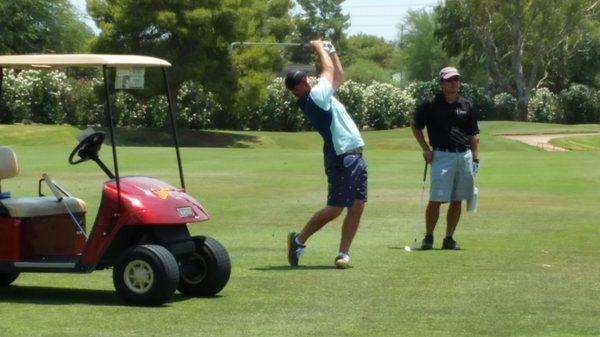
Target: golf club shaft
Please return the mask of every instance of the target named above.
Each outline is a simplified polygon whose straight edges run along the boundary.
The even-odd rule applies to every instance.
[[[305,43],[297,43],[275,42],[260,42],[244,41],[242,42],[232,42],[228,47],[229,52],[231,53],[236,46],[248,46],[252,45],[253,46],[268,46],[289,47],[304,47],[308,49],[309,45]]]
[[[62,203],[68,213],[75,224],[80,233],[87,239],[89,239],[85,231],[70,209],[69,207],[60,193],[59,190],[63,189],[58,188],[55,182],[44,172],[41,177],[44,179],[51,191],[57,199],[57,202]]]
[[[422,215],[423,217],[424,199],[424,194],[426,182],[427,172],[429,162],[425,162],[424,172],[422,182],[422,187],[420,197],[419,211],[416,218],[415,225],[415,232],[414,245],[416,246],[418,238],[419,226],[419,220]]]

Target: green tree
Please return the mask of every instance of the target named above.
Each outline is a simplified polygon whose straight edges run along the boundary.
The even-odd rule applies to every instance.
[[[227,47],[230,42],[267,37],[274,39],[284,38],[291,29],[291,20],[287,12],[292,4],[286,0],[275,0],[267,1],[253,0],[239,1],[235,0],[205,1],[174,0],[170,1],[152,0],[88,0],[88,11],[102,30],[94,50],[101,52],[133,52],[165,58],[174,64],[171,75],[175,89],[185,80],[193,80],[198,82],[209,91],[217,94],[219,100],[225,107],[223,115],[215,116],[214,124],[218,127],[230,127],[238,123],[238,116],[230,111],[237,99],[242,99],[250,94],[234,95],[238,86],[238,76],[243,87],[251,86],[250,93],[265,82],[265,75],[254,76],[256,72],[261,72],[271,68],[278,63],[276,53],[270,52],[265,55],[259,50],[251,50],[235,51],[246,55],[241,60],[258,67],[253,69],[238,62],[232,62]]]
[[[0,53],[5,54],[40,53],[50,52],[69,53],[87,51],[89,41],[93,36],[91,29],[79,19],[72,5],[66,0],[56,0],[52,1],[42,0],[1,0],[0,6]]]
[[[355,63],[359,60],[368,60],[373,62],[383,68],[390,69],[393,63],[393,58],[394,46],[391,44],[386,42],[383,38],[371,35],[361,34],[363,33],[351,36],[347,39],[347,47],[341,56],[343,59],[345,66],[349,66]]]
[[[586,23],[594,20],[600,7],[596,0],[509,0],[505,1],[483,0],[458,0],[446,2],[439,7],[439,26],[436,32],[448,54],[455,56],[461,55],[474,66],[479,61],[483,61],[487,74],[489,86],[498,91],[511,92],[517,99],[519,118],[523,120],[527,119],[527,104],[531,90],[542,85],[549,77],[551,73],[566,69],[556,62],[557,55],[566,50],[568,55],[574,55],[573,46],[581,45],[585,35]],[[558,59],[568,59],[566,54]]]
[[[343,15],[341,5],[345,0],[296,0],[302,11],[294,17],[296,25],[296,29],[293,39],[298,42],[306,43],[312,39],[317,38],[322,38],[331,41],[340,52],[344,51],[346,47],[347,39],[345,30],[349,27],[349,23],[350,15]],[[296,62],[308,63],[312,59],[312,55],[303,50],[296,49],[291,51],[291,59]]]
[[[358,59],[356,62],[345,69],[345,77],[347,80],[351,80],[355,81],[359,83],[368,85],[375,81],[375,82],[390,83],[392,82],[392,75],[390,70],[383,68],[376,63],[372,61],[363,59]]]
[[[401,70],[404,79],[416,81],[428,81],[435,78],[441,68],[450,64],[449,58],[443,49],[441,43],[435,38],[434,34],[437,24],[437,13],[424,10],[419,11],[408,11],[407,15],[404,20],[399,26],[400,31],[398,40],[399,42],[398,51],[395,62],[397,68]]]
[[[232,55],[232,60],[238,80],[236,93],[234,110],[237,116],[237,127],[245,126],[249,122],[249,118],[260,108],[261,102],[267,99],[267,88],[273,80],[276,73],[280,72],[284,65],[283,51],[277,47],[249,46],[235,49]],[[289,12],[293,6],[293,2],[289,0],[271,0],[269,1],[256,1],[252,7],[253,19],[246,22],[245,34],[242,40],[274,42],[285,41],[294,29],[293,23]]]
[[[133,0],[87,0],[88,11],[102,31],[93,50],[101,52],[137,53],[165,58],[175,65],[172,70],[172,76],[175,88],[185,80],[198,80],[210,91],[221,93],[232,89],[234,83],[231,68],[224,60],[228,60],[226,44],[235,40],[247,19],[235,1],[216,1],[194,2],[183,0],[170,1],[148,0],[143,1]]]

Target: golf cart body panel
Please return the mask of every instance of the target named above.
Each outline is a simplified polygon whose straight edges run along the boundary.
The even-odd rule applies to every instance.
[[[207,220],[209,216],[203,207],[192,197],[186,193],[166,183],[156,179],[145,177],[123,177],[121,181],[120,198],[121,196],[120,210],[118,200],[118,191],[114,180],[105,183],[98,215],[88,245],[85,250],[82,259],[82,264],[95,265],[99,263],[112,242],[122,235],[126,236],[128,241],[144,242],[149,240],[154,243],[156,237],[164,235],[172,236],[173,231],[181,231],[181,229],[174,229],[168,230],[164,227],[177,227],[186,229],[183,238],[190,238],[185,224]],[[185,241],[184,239],[177,237],[168,241]],[[123,227],[130,227],[134,228],[124,232]],[[158,231],[162,235],[157,235]]]
[[[207,220],[209,216],[202,206],[192,197],[180,189],[176,188],[171,185],[157,179],[146,177],[123,177],[120,182],[121,204],[121,208],[119,211],[121,215],[120,223],[125,224],[147,223],[152,224],[182,224]],[[103,193],[104,197],[109,198],[115,201],[118,199],[118,193],[115,181],[113,180],[105,184]]]

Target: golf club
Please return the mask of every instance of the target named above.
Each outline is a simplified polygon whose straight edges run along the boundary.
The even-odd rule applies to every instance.
[[[229,44],[228,49],[228,53],[232,53],[234,48],[236,47],[249,46],[278,46],[283,48],[284,47],[300,47],[309,48],[309,44],[303,43],[295,43],[273,42],[255,42],[245,41],[241,42],[237,41],[239,42],[233,42]]]
[[[417,246],[418,235],[419,231],[419,219],[422,217],[424,204],[424,194],[426,182],[428,164],[429,163],[425,162],[424,172],[422,182],[422,186],[420,198],[419,211],[417,214],[415,222],[415,235],[414,240],[412,246],[407,245],[404,248],[405,251],[410,252],[415,250]]]

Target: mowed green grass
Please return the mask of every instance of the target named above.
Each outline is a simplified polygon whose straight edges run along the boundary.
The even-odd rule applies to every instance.
[[[571,137],[555,139],[551,141],[552,144],[560,147],[575,151],[600,151],[600,136],[589,135],[591,136],[585,136]]]
[[[348,270],[332,269],[339,241],[341,218],[330,224],[310,239],[299,269],[286,266],[285,237],[289,230],[299,230],[310,216],[325,203],[326,181],[322,168],[321,141],[316,133],[235,132],[224,148],[188,147],[182,149],[187,189],[211,212],[211,221],[190,225],[192,234],[212,235],[226,246],[232,259],[232,276],[226,288],[216,298],[186,298],[176,294],[172,301],[159,308],[142,308],[123,305],[113,290],[111,270],[82,275],[56,274],[22,274],[12,286],[0,290],[0,336],[488,336],[598,336],[600,304],[600,207],[600,152],[546,152],[493,134],[592,131],[600,130],[600,125],[568,126],[525,123],[493,122],[482,123],[478,213],[464,213],[455,237],[464,250],[405,253],[403,246],[413,242],[421,185],[423,160],[408,128],[364,133],[366,144],[365,156],[369,166],[369,201],[351,251],[354,267]],[[66,160],[75,143],[76,128],[48,126],[0,126],[0,144],[13,147],[21,164],[21,176],[2,181],[2,191],[11,191],[14,196],[35,195],[40,174],[45,171],[73,194],[88,202],[88,224],[93,223],[103,182],[107,179],[92,162],[70,167]],[[122,174],[144,174],[178,184],[174,150],[162,147],[127,146],[128,137],[138,139],[140,133],[123,132],[125,140],[118,150]],[[436,248],[440,245],[445,224],[442,215],[436,238]],[[100,155],[110,164],[110,148],[105,145]],[[194,133],[188,133],[188,145],[193,145]]]

